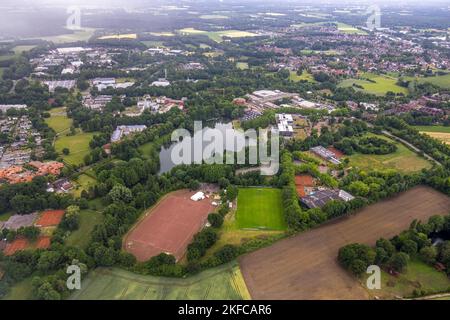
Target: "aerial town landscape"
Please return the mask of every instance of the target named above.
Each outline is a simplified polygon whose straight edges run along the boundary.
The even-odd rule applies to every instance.
[[[150,0],[111,1],[5,0],[0,3],[0,265],[0,300],[450,300],[450,2],[442,0],[423,2],[306,1]],[[70,269],[81,280],[71,287]],[[263,150],[272,155],[270,164],[262,157]]]

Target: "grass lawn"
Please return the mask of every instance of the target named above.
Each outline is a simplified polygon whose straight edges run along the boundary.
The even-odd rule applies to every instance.
[[[233,262],[225,265],[204,271],[194,276],[185,279],[156,277],[135,274],[127,271],[115,268],[99,268],[89,273],[86,279],[83,280],[81,290],[75,292],[70,299],[87,300],[125,300],[129,299],[134,300],[211,300],[249,300],[250,296],[237,263]]]
[[[13,286],[11,288],[9,292],[2,300],[26,300],[31,299],[32,285],[32,277],[30,277],[19,282]]]
[[[298,82],[302,80],[305,80],[311,82],[316,82],[313,76],[313,75],[306,71],[303,71],[301,75],[298,75],[297,72],[293,71],[290,72],[289,80],[293,81],[294,82]]]
[[[258,229],[281,230],[286,230],[286,224],[284,219],[281,195],[281,189],[265,188],[241,188],[238,195],[236,216],[237,222],[237,226],[242,229]]]
[[[395,277],[383,271],[381,277],[381,290],[368,290],[371,295],[378,296],[382,298],[395,298],[395,296],[407,297],[411,297],[415,289],[426,290],[427,294],[431,294],[447,290],[450,288],[450,279],[446,276],[444,272],[439,272],[432,267],[418,260],[412,259],[408,264],[406,272]],[[363,283],[365,284],[365,279]]]
[[[59,108],[55,108],[50,111],[50,118],[46,118],[45,121],[54,131],[58,134],[67,130],[72,126],[72,119],[68,118],[67,115],[65,107],[61,107]]]
[[[395,142],[397,146],[396,152],[384,155],[364,154],[356,153],[348,157],[350,161],[350,166],[357,167],[366,170],[375,170],[395,169],[404,172],[412,172],[419,171],[424,168],[431,168],[432,165],[426,160],[407,148],[402,143]],[[394,141],[384,136],[378,135],[374,135],[380,138],[393,142]],[[372,133],[370,136],[374,136]]]
[[[103,220],[103,215],[101,212],[87,209],[88,210],[80,210],[80,224],[79,229],[71,233],[67,239],[65,243],[69,246],[73,246],[78,247],[83,249],[86,248],[89,243],[92,231],[96,225],[100,224]]]
[[[84,163],[84,157],[88,154],[90,150],[89,143],[93,137],[97,133],[93,132],[85,133],[79,132],[72,136],[68,136],[63,134],[57,137],[55,144],[55,148],[57,153],[61,154],[64,160],[70,164],[77,165]],[[69,155],[62,155],[62,151],[66,146],[70,151]]]
[[[77,197],[81,197],[81,192],[84,190],[88,191],[90,186],[94,186],[97,182],[97,180],[90,176],[86,174],[82,174],[78,176],[78,177],[75,181],[77,185],[71,192],[73,194]]]
[[[9,212],[8,212],[0,214],[0,221],[7,221],[13,214],[13,212],[11,211]]]
[[[373,73],[364,73],[361,79],[346,79],[342,81],[338,84],[338,87],[352,87],[358,91],[363,91],[371,94],[378,95],[384,95],[389,91],[393,92],[397,94],[401,93],[407,95],[409,89],[396,85],[397,79],[388,76],[372,74]],[[363,87],[363,89],[353,86],[355,84]],[[365,79],[369,79],[375,82],[364,80]]]

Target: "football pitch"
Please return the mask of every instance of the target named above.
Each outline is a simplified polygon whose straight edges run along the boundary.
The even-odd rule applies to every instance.
[[[236,218],[238,227],[244,229],[261,229],[282,230],[286,230],[286,224],[284,219],[281,194],[281,190],[272,188],[241,188],[239,191],[237,206]]]

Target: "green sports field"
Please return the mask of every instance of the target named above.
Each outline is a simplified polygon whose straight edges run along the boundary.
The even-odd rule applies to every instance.
[[[281,230],[286,230],[286,224],[284,219],[281,194],[281,190],[272,188],[240,188],[238,196],[236,218],[237,226],[242,229],[258,229]]]
[[[71,296],[71,299],[78,300],[193,300],[249,300],[250,296],[237,263],[233,262],[222,266],[204,271],[194,276],[182,279],[176,278],[168,278],[140,275],[120,269],[99,268],[89,273],[87,277],[82,283],[82,288]]]

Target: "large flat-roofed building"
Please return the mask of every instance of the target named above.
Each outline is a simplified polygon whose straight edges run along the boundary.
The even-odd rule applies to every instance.
[[[279,90],[258,90],[256,91],[255,91],[251,94],[246,96],[248,99],[253,102],[263,103],[277,101],[286,98],[291,98],[297,95],[298,94],[290,93],[286,93]]]
[[[26,109],[27,107],[27,105],[23,104],[0,104],[0,111],[5,112],[10,109]]]
[[[131,125],[125,126],[127,125],[121,125],[123,126],[118,126],[111,136],[111,142],[118,142],[125,136],[129,135],[133,133],[140,132],[144,131],[148,127],[145,125]]]
[[[49,90],[49,92],[54,92],[56,88],[64,88],[69,90],[75,87],[76,83],[76,81],[74,80],[58,80],[54,81],[44,81],[43,83],[48,86]]]
[[[323,189],[315,191],[308,195],[301,197],[301,202],[309,208],[321,208],[330,201],[335,200],[345,201],[346,202],[355,198],[347,192],[343,190],[333,189]]]
[[[322,146],[317,146],[310,149],[310,150],[317,155],[326,160],[329,161],[334,164],[340,164],[341,162],[337,157],[335,153],[327,149]]]

